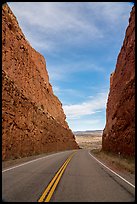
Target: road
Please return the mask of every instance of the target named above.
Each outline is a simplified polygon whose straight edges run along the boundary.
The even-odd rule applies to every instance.
[[[54,154],[48,155],[44,157],[27,162],[20,165],[5,169],[2,172],[2,197],[3,201],[12,202],[45,202],[49,201],[52,202],[135,202],[135,191],[134,180],[130,181],[116,174],[109,169],[104,166],[100,163],[90,154],[88,150],[81,149],[79,150],[72,150],[61,152]],[[48,192],[46,195],[46,191]]]

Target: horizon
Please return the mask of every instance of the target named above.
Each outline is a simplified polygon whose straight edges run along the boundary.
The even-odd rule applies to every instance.
[[[66,120],[70,128],[73,132],[80,131],[87,131],[102,130],[105,128],[106,120],[106,107],[110,85],[110,75],[115,69],[118,55],[121,49],[124,40],[125,34],[129,21],[129,17],[133,6],[132,2],[7,2],[16,17],[20,27],[26,38],[34,49],[43,55],[46,61],[46,66],[49,77],[49,81],[52,86],[54,94],[58,97],[62,104],[62,107],[66,116]]]
[[[88,130],[80,131],[82,130],[74,131],[72,132],[87,132],[100,131],[104,131],[99,129],[97,130]]]

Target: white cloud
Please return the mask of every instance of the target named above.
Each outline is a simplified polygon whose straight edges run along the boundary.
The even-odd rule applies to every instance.
[[[102,66],[98,65],[98,62],[94,63],[90,60],[92,59],[88,60],[88,61],[81,58],[81,60],[75,61],[68,59],[64,62],[60,63],[59,65],[55,63],[54,65],[48,62],[48,58],[47,61],[47,68],[49,73],[50,79],[51,80],[58,81],[70,81],[70,76],[71,78],[72,74],[84,72],[99,72],[103,73],[105,70],[106,69]]]
[[[92,119],[83,119],[69,120],[69,119],[67,120],[70,128],[74,131],[78,131],[93,130],[103,130],[105,126],[105,120],[104,122],[100,119],[94,119],[90,118]]]
[[[51,45],[54,50],[58,47],[59,48],[60,43],[64,43],[69,45],[71,43],[78,43],[86,36],[92,38],[98,38],[103,37],[101,33],[94,23],[90,23],[85,19],[80,17],[80,10],[79,6],[69,3],[57,2],[59,3],[51,2],[17,2],[10,2],[9,5],[18,19],[20,26],[21,26],[26,37],[35,49],[44,49],[49,52],[49,47],[45,44]],[[55,42],[53,47],[52,42]],[[62,41],[58,41],[59,38]],[[30,34],[33,33],[33,35]]]
[[[70,128],[74,131],[83,130],[83,131],[88,130],[99,130],[99,129],[103,130],[105,126],[104,113],[105,115],[106,110],[106,106],[108,95],[108,93],[106,92],[101,92],[96,95],[92,96],[89,96],[87,100],[83,102],[78,104],[66,105],[63,106],[64,111],[66,115],[66,120],[68,123]]]
[[[110,26],[113,25],[120,25],[122,20],[124,19],[128,21],[132,5],[129,4],[129,1],[128,3],[126,2],[95,2],[89,3],[89,2],[87,3],[90,10],[92,10],[93,13],[95,17],[95,19],[100,21],[101,18],[101,21]],[[112,28],[115,29],[115,28],[116,27]]]
[[[81,117],[82,116],[90,115],[94,114],[99,111],[105,108],[106,108],[106,104],[108,95],[108,93],[99,93],[99,94],[93,97],[91,97],[91,99],[80,104],[64,105],[63,108],[66,115],[68,119],[77,119]]]
[[[118,24],[120,27],[122,22],[125,23],[125,19],[123,22],[121,19],[126,18],[128,22],[129,15],[128,14],[130,10],[131,6],[127,3],[123,2],[119,3],[115,2],[7,2],[13,11],[26,37],[32,46],[39,51],[40,50],[44,50],[47,52],[51,52],[56,51],[60,49],[65,46],[78,46],[83,45],[94,42],[96,38],[96,40],[101,40],[104,38],[106,30],[112,29],[111,32],[117,30],[118,33]]]
[[[62,92],[59,86],[52,86],[54,93],[58,95],[61,91]]]
[[[61,89],[59,86],[52,86],[53,90],[56,95],[60,95],[61,94],[66,95],[66,94],[72,97],[73,95],[73,97],[80,96],[82,95],[80,94],[82,94],[80,90],[77,89],[77,90],[73,88],[74,89],[68,88]]]
[[[71,30],[85,32],[88,30],[95,32],[95,34],[99,34],[99,30],[98,29],[94,24],[90,24],[85,20],[83,18],[79,18],[80,14],[81,8],[80,9],[77,3],[77,5],[73,3],[72,4],[68,3],[42,2],[32,2],[34,3],[24,2],[15,3],[11,2],[10,5],[16,13],[21,21],[22,19],[31,26],[35,26],[42,31],[52,32],[57,34],[58,32],[60,33],[66,31],[73,31]],[[20,14],[20,7],[22,11]]]
[[[103,74],[102,80],[107,81],[107,76],[104,70],[109,69],[109,66],[105,66],[102,62],[97,62],[101,55],[100,48],[105,49],[102,51],[107,52],[107,47],[111,47],[113,41],[112,51],[114,48],[115,42],[119,44],[118,39],[122,32],[125,33],[132,5],[127,2],[7,2],[17,18],[20,26],[27,39],[34,48],[41,53],[48,56],[46,60],[47,67],[50,79],[52,83],[55,93],[59,94],[65,101],[66,94],[72,100],[72,96],[76,97],[80,94],[82,95],[82,90],[68,88],[61,89],[60,82],[72,82],[74,74],[80,75],[87,72],[91,75],[91,82],[92,80],[93,72],[102,72],[98,74]],[[85,117],[96,116],[96,113],[105,109],[108,94],[105,91],[95,96],[87,96],[84,102],[64,105],[63,108],[69,122],[69,126],[74,130],[97,129],[102,129],[104,124],[100,119],[94,119],[92,118],[87,120]],[[95,93],[94,87],[87,88],[89,93]],[[93,58],[96,56],[99,54],[99,58]],[[80,53],[76,51],[80,49]],[[85,57],[87,53],[89,57]],[[79,98],[83,101],[83,98],[78,97]],[[50,57],[51,57],[51,61],[49,62]],[[60,86],[55,86],[56,84]],[[83,97],[85,96],[83,92]],[[105,73],[106,78],[104,76]]]

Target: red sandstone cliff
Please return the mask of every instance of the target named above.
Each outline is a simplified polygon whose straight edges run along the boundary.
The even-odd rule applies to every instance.
[[[74,136],[68,126],[67,122],[65,121],[66,117],[63,111],[61,103],[52,91],[52,87],[49,81],[48,73],[46,69],[46,65],[44,57],[33,49],[23,34],[14,15],[6,3],[2,8],[2,158],[5,159],[21,157],[39,153],[69,149],[78,148]]]
[[[111,76],[110,81],[110,90],[107,103],[106,118],[106,124],[105,128],[103,132],[102,143],[102,149],[104,150],[111,151],[116,153],[120,153],[123,155],[135,155],[135,7],[133,7],[130,15],[129,24],[127,28],[125,38],[117,60],[116,66],[115,70]]]

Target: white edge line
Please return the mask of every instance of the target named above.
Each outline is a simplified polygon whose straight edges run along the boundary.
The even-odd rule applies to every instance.
[[[90,155],[91,156],[98,162],[110,171],[117,176],[130,185],[134,188],[135,188],[135,186],[125,179],[115,172],[109,168],[97,159],[92,155],[90,154],[92,153],[88,152]]]
[[[3,173],[10,170],[17,168],[30,163],[34,162],[38,160],[43,159],[47,157],[53,156],[55,154],[59,154],[64,152],[59,152],[57,153],[56,153],[49,155],[36,159],[29,161],[19,165],[14,166],[10,168],[3,170],[2,173]]]

